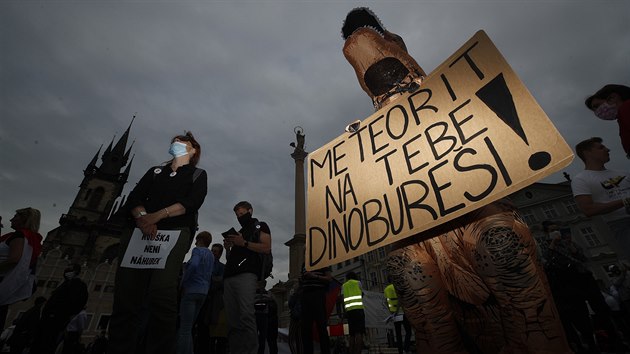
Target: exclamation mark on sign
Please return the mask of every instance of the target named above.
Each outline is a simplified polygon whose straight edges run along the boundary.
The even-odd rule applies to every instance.
[[[508,88],[502,73],[476,92],[477,96],[502,120],[529,146],[527,137],[523,129],[517,112],[514,103],[512,95]],[[528,161],[529,167],[533,170],[539,170],[547,166],[551,160],[551,156],[548,152],[540,151],[531,155]]]

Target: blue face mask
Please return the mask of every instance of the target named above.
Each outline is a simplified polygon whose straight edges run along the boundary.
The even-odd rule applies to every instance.
[[[169,154],[170,154],[175,157],[180,157],[188,154],[187,149],[187,145],[183,143],[176,141],[171,144],[171,145],[169,149]]]

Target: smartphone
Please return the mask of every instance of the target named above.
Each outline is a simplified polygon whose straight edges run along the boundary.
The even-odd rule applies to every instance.
[[[222,235],[224,238],[229,236],[232,235],[238,235],[238,233],[233,227],[228,230],[222,233]]]

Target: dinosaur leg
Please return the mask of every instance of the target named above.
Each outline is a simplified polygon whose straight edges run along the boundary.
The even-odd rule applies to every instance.
[[[500,308],[506,345],[501,352],[544,353],[570,353],[554,303],[543,270],[536,258],[536,246],[527,226],[510,211],[486,217],[469,225],[464,235],[464,242],[474,246],[472,260],[478,273],[490,290]]]
[[[439,268],[423,243],[418,243],[400,248],[390,253],[387,263],[387,268],[397,292],[399,299],[405,310],[406,315],[415,330],[417,349],[418,353],[466,353],[449,301],[447,290],[443,283]]]

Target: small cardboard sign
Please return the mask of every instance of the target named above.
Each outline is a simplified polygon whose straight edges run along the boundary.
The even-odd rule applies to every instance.
[[[344,134],[308,155],[306,252],[307,269],[316,269],[343,261],[442,224],[515,192],[565,167],[572,161],[573,153],[546,115],[485,33],[481,30],[425,79],[417,91],[405,94],[361,122],[358,132]]]
[[[120,265],[122,267],[144,269],[164,269],[169,255],[171,251],[177,242],[181,232],[180,230],[158,230],[156,237],[152,240],[147,236],[142,234],[139,228],[135,228]]]

